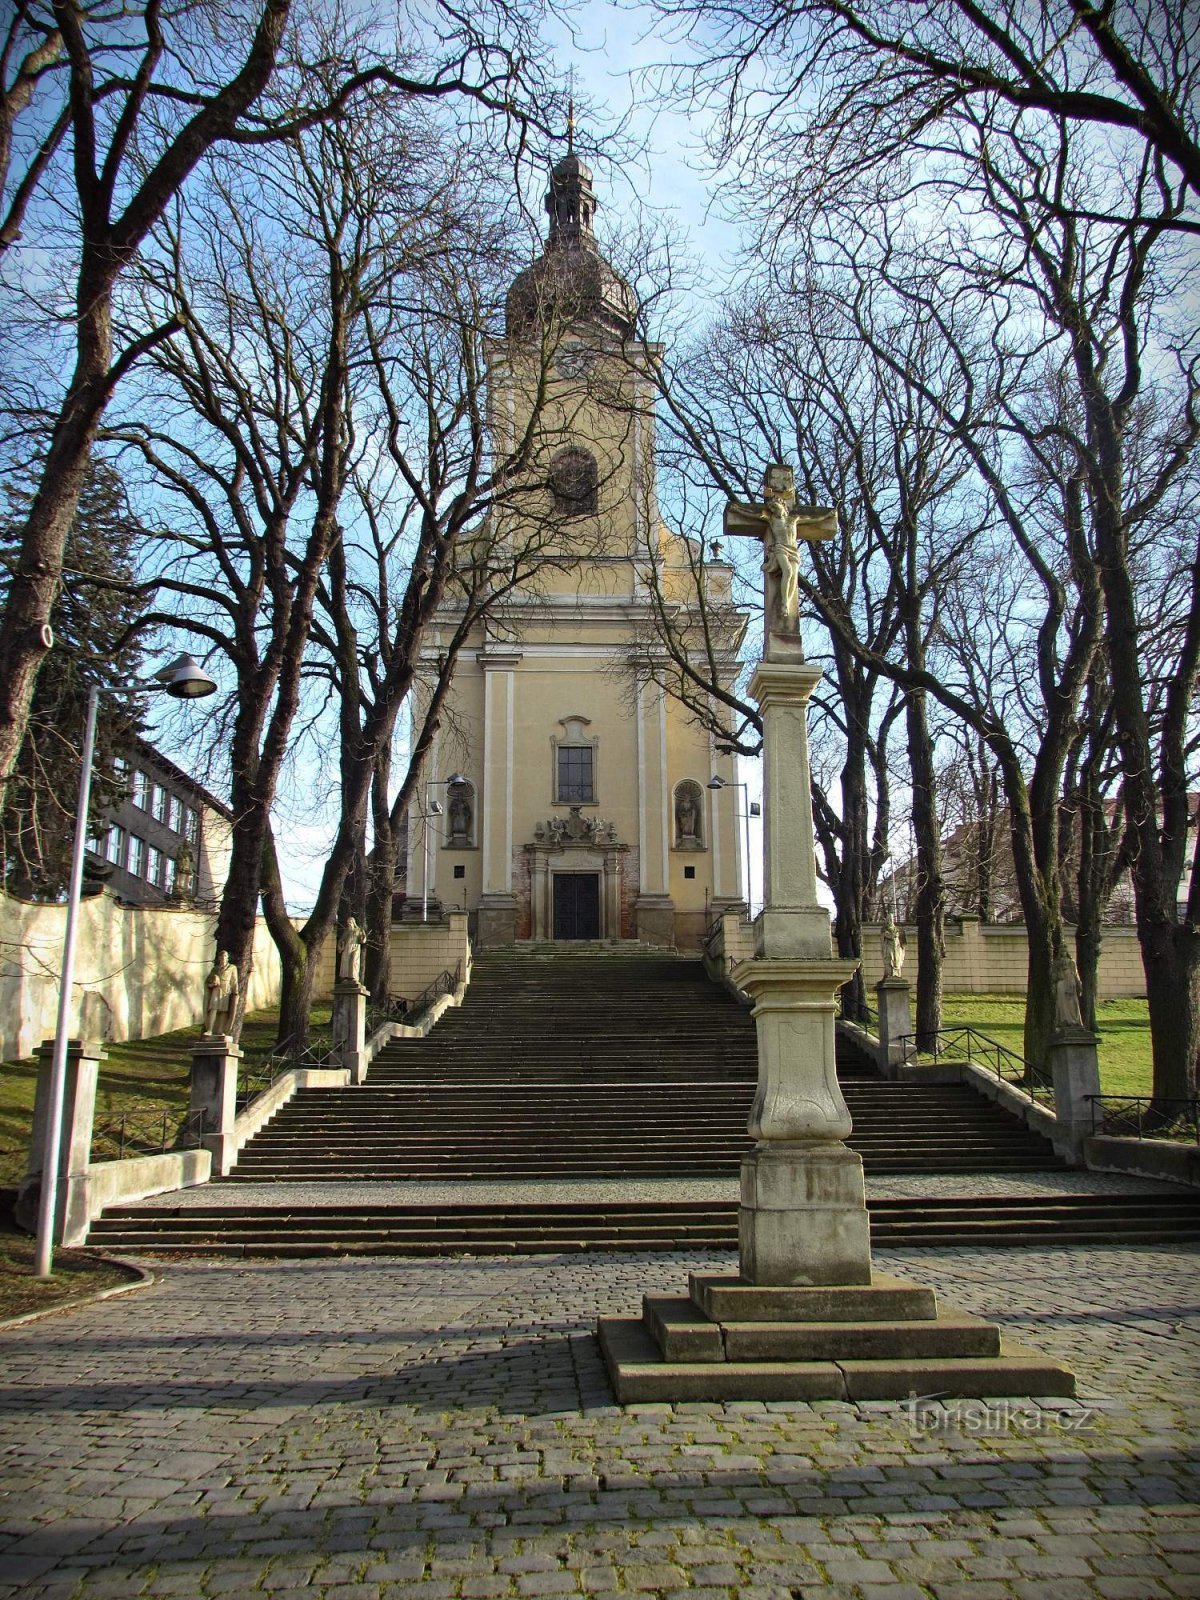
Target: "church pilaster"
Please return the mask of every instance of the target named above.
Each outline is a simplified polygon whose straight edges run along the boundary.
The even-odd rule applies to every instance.
[[[513,754],[515,699],[514,673],[521,659],[520,651],[490,649],[478,652],[477,659],[484,676],[481,820],[482,894],[479,910],[479,937],[482,945],[510,942],[516,935],[516,902],[513,890]]]

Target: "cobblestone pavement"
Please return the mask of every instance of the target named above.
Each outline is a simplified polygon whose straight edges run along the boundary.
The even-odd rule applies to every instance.
[[[524,1180],[451,1182],[325,1181],[211,1182],[165,1196],[160,1194],[131,1204],[154,1208],[164,1204],[199,1209],[211,1206],[397,1204],[602,1202],[620,1200],[738,1200],[740,1180],[736,1171],[724,1179],[588,1179],[539,1183]],[[1023,1173],[922,1173],[867,1176],[866,1185],[869,1197],[1026,1197],[1042,1195],[1149,1193],[1189,1194],[1179,1185],[1131,1176],[1065,1169]]]
[[[590,1329],[598,1311],[634,1312],[644,1290],[678,1290],[704,1257],[609,1255],[530,1258],[171,1264],[154,1288],[1,1333],[0,1597],[309,1595],[326,1600],[632,1596],[716,1600],[1140,1600],[1200,1595],[1200,1509],[1197,1505],[1197,1379],[1200,1375],[1200,1249],[878,1251],[879,1268],[937,1285],[947,1303],[998,1317],[1017,1338],[1071,1361],[1081,1379],[1079,1403],[932,1409],[921,1427],[901,1403],[612,1406]]]

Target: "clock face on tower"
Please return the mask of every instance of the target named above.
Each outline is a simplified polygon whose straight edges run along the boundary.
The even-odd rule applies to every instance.
[[[555,370],[559,376],[569,379],[582,378],[592,371],[596,362],[596,352],[577,346],[564,348],[555,357]]]

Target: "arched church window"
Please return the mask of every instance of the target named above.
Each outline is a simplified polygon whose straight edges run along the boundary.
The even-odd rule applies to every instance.
[[[675,849],[704,849],[703,814],[703,791],[695,780],[683,780],[675,786],[674,797]]]
[[[590,723],[586,717],[574,716],[560,720],[561,733],[551,738],[554,767],[553,799],[556,804],[585,805],[597,803],[597,765],[598,739],[587,734]]]
[[[574,445],[557,452],[551,461],[550,478],[554,514],[563,517],[572,517],[595,514],[598,509],[598,490],[599,474],[596,459],[585,449]]]

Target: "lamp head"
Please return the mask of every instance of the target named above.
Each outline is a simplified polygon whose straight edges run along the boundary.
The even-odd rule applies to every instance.
[[[216,692],[218,685],[203,669],[193,656],[184,652],[152,676],[169,696],[178,699],[194,699],[208,696]]]
[[[446,786],[453,787],[462,785],[468,782],[465,776],[458,772],[454,772],[445,780]]]
[[[430,801],[428,810],[430,816],[437,817],[443,815],[443,807],[440,801],[435,799]]]
[[[726,782],[719,775],[714,775],[709,781],[706,787],[710,790],[721,790],[726,786]]]

